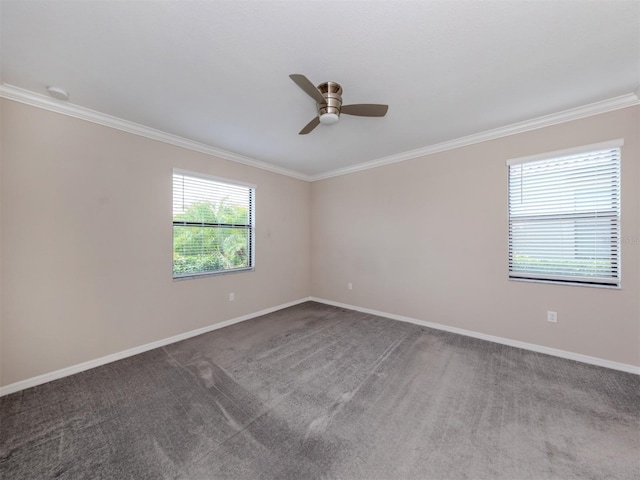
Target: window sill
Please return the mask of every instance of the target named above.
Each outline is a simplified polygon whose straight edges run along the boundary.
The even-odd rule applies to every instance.
[[[249,267],[245,268],[242,268],[230,270],[219,271],[213,272],[195,273],[185,274],[177,276],[173,276],[173,281],[178,281],[189,280],[198,278],[209,277],[220,276],[239,273],[246,272],[250,272],[255,271],[255,267]]]
[[[572,286],[584,287],[599,288],[613,290],[620,290],[622,289],[621,285],[617,285],[611,284],[612,285],[600,284],[592,284],[579,282],[561,281],[557,280],[539,279],[535,279],[516,277],[509,277],[508,280],[510,281],[532,283],[537,283],[550,284]]]

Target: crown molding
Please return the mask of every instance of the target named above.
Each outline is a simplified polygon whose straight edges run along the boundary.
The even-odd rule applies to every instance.
[[[633,106],[640,105],[640,90],[629,94],[521,122],[417,149],[314,175],[308,175],[264,162],[132,122],[76,105],[64,102],[11,85],[3,84],[0,88],[0,97],[16,101],[148,138],[231,161],[309,182],[317,181],[414,159],[425,156],[492,140],[616,110]]]
[[[205,144],[184,138],[100,112],[66,102],[60,101],[47,96],[7,84],[1,84],[0,89],[0,97],[76,118],[173,145],[249,166],[306,181],[310,181],[310,176],[277,166]]]
[[[471,135],[429,146],[405,152],[343,168],[311,176],[310,181],[317,181],[392,164],[479,143],[546,127],[599,114],[633,106],[640,105],[639,93],[632,93],[552,114]]]

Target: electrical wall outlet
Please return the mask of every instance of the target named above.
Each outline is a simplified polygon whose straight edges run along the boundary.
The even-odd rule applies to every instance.
[[[353,286],[351,282],[350,281],[347,285],[347,288],[350,290],[354,289],[353,288]]]
[[[232,291],[232,293],[229,293],[229,301],[234,301],[235,299],[235,295]]]
[[[547,314],[547,321],[553,323],[557,323],[558,319],[558,316],[557,312],[553,311],[548,311]]]

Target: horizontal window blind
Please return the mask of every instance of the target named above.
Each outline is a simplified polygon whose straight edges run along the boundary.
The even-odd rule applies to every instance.
[[[174,171],[173,180],[173,277],[182,277],[249,268],[253,268],[254,206],[254,189],[250,187],[182,173]]]
[[[620,148],[616,147],[546,159],[509,164],[509,276],[513,278],[597,285],[620,285]]]

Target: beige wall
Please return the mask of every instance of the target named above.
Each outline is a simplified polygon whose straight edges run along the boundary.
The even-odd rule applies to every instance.
[[[320,298],[515,340],[633,365],[640,366],[639,256],[640,184],[639,159],[639,107],[634,107],[399,163],[312,183],[312,242],[311,247],[312,295]],[[618,290],[509,281],[507,269],[507,159],[589,144],[624,137],[625,144],[622,150],[622,289]],[[546,322],[546,310],[558,311],[558,324]],[[353,282],[353,290],[347,290],[347,282]]]
[[[640,366],[640,252],[640,222],[639,111],[636,107],[319,182],[308,183],[10,101],[1,100],[1,249],[0,386],[13,383],[312,295],[316,297],[629,364]],[[507,281],[507,159],[608,140],[624,137],[622,172],[623,243],[622,248],[623,289],[617,290],[513,282]],[[257,184],[256,272],[173,282],[171,276],[171,174],[174,167]],[[546,310],[559,312],[559,324],[546,323]],[[228,302],[229,292],[235,292],[236,302]]]
[[[310,185],[306,182],[213,157],[11,101],[2,100],[2,183],[1,188],[2,264],[1,385],[8,384],[60,369],[308,296],[310,288],[309,251]],[[256,270],[251,272],[180,281],[172,281],[172,228],[171,223],[172,171],[174,167],[256,184]],[[235,292],[235,302],[228,302],[228,293]]]

